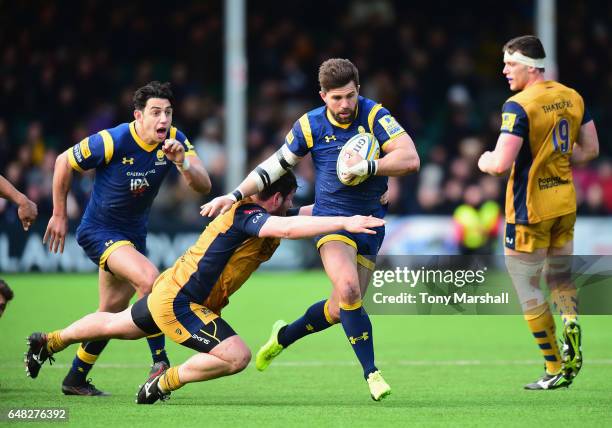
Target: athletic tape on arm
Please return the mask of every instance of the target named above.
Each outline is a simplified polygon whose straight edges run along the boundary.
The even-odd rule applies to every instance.
[[[278,151],[256,167],[249,175],[257,184],[258,192],[269,186],[277,180],[295,165],[301,158],[292,153],[284,144]]]

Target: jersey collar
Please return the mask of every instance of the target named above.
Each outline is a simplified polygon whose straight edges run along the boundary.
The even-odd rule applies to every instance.
[[[345,129],[349,128],[352,124],[354,122],[351,122],[347,124],[341,124],[336,121],[331,114],[328,108],[326,108],[326,116],[328,120],[332,125],[340,128]],[[357,104],[356,108],[356,112],[355,119],[356,119],[359,113],[359,104]]]
[[[152,152],[154,150],[158,147],[159,143],[152,145],[148,144],[141,139],[136,132],[135,125],[135,121],[132,121],[129,125],[130,132],[132,137],[135,141],[139,147],[148,152]]]

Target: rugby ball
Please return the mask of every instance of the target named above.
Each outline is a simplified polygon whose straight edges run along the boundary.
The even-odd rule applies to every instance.
[[[367,133],[361,133],[352,137],[345,143],[340,152],[337,161],[336,167],[338,179],[345,185],[350,186],[354,186],[359,184],[366,180],[370,176],[354,176],[349,179],[347,177],[346,170],[348,167],[345,162],[351,157],[351,151],[358,153],[363,159],[370,160],[378,160],[380,153],[380,149],[378,141],[373,134]]]

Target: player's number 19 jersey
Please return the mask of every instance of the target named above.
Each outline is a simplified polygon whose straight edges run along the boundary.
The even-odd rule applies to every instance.
[[[577,141],[581,125],[591,120],[585,109],[582,97],[574,90],[554,81],[544,81],[530,86],[507,100],[502,109],[502,119],[501,132],[523,137],[523,144],[513,166],[507,186],[506,199],[506,219],[509,224],[532,224],[571,213],[576,211],[576,198],[570,163],[573,143]]]

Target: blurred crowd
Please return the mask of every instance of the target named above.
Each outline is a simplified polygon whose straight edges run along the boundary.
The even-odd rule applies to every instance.
[[[286,9],[277,1],[247,2],[248,101],[247,159],[249,169],[278,148],[292,125],[304,112],[319,105],[317,67],[326,57],[349,57],[360,69],[362,95],[375,99],[389,109],[415,140],[423,165],[418,175],[390,180],[390,212],[397,214],[451,214],[462,202],[498,201],[502,206],[506,180],[480,174],[475,163],[481,153],[494,147],[500,125],[500,107],[510,93],[502,74],[501,46],[511,37],[533,32],[533,1],[520,1],[495,9],[466,8],[455,2],[426,3],[385,0],[355,0],[347,2],[295,1]],[[188,225],[199,225],[198,206],[204,201],[223,192],[228,153],[224,150],[223,65],[223,1],[185,2],[174,8],[160,1],[124,2],[89,0],[72,4],[37,1],[0,3],[1,15],[8,18],[0,29],[0,172],[39,205],[40,219],[45,223],[52,211],[51,188],[55,156],[91,133],[132,120],[132,91],[151,80],[171,81],[175,95],[175,125],[189,137],[211,176],[214,190],[206,199],[194,194],[175,173],[166,182],[154,204],[151,221],[160,223],[171,216]],[[612,211],[612,151],[608,142],[612,124],[611,110],[604,107],[612,92],[612,45],[608,23],[612,21],[612,7],[606,2],[576,2],[558,0],[558,79],[582,93],[599,129],[601,160],[574,171],[579,198],[579,215],[609,215]],[[80,217],[93,183],[93,174],[75,174],[69,201],[69,216],[76,221]],[[314,172],[309,161],[297,166],[299,181],[298,204],[312,201]],[[15,209],[0,199],[0,222],[17,222]]]

